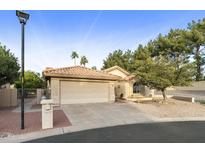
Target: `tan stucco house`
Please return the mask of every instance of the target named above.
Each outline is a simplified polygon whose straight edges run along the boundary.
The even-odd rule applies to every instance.
[[[135,84],[134,76],[128,72],[118,66],[115,66],[101,71],[95,70],[80,66],[71,66],[73,67],[55,68],[47,68],[42,72],[46,80],[47,80],[48,86],[51,90],[51,99],[53,99],[54,103],[61,104],[89,103],[113,102],[114,102],[116,98],[127,98],[132,96],[134,91],[133,88],[134,82]]]

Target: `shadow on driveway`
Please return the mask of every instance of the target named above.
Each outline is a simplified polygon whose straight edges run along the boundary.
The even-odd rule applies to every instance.
[[[174,122],[152,123],[134,124],[118,126],[94,129],[59,135],[38,139],[30,141],[28,142],[35,142],[68,143],[123,143],[175,143],[186,142],[184,143],[195,142],[205,142],[205,121],[190,121],[188,122]]]

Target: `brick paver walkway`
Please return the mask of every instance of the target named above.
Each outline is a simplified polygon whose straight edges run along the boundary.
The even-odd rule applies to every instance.
[[[9,133],[12,134],[20,134],[29,132],[40,131],[41,129],[41,112],[26,112],[25,115],[25,129],[23,130],[20,129],[20,112],[12,112],[12,110],[10,109],[2,109],[4,110],[0,110],[0,136],[3,136],[1,135]],[[62,127],[66,127],[70,125],[72,125],[71,124],[66,116],[62,110],[54,110],[54,128]]]

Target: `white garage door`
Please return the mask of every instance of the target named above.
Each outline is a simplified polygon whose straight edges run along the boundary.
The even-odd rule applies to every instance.
[[[60,94],[61,104],[68,104],[85,103],[93,103],[104,102],[108,102],[108,83],[92,82],[84,82],[66,81],[61,81],[60,91],[61,95]]]

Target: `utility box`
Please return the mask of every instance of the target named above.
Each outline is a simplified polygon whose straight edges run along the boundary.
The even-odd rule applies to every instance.
[[[43,99],[42,101],[41,99],[42,111],[42,129],[46,129],[53,128],[53,101],[50,99]]]

